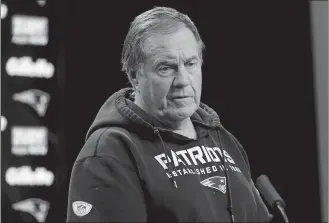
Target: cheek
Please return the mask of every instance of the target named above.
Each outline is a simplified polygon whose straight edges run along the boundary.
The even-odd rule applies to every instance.
[[[200,97],[201,93],[202,85],[202,73],[200,68],[200,72],[199,70],[194,76],[193,74],[192,85],[194,90],[197,96]]]
[[[170,89],[171,83],[169,79],[159,79],[157,78],[152,80],[152,83],[150,83],[150,86],[152,86],[152,92],[153,98],[155,103],[164,103],[165,100],[166,102],[166,98]]]

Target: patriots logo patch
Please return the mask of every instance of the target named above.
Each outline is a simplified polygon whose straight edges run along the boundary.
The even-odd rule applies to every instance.
[[[226,179],[225,177],[215,176],[206,179],[200,182],[203,186],[210,187],[216,189],[220,191],[224,194],[226,193]]]

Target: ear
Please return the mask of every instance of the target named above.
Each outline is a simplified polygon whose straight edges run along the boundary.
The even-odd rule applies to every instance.
[[[135,71],[131,71],[129,74],[129,78],[131,83],[134,88],[137,86],[138,86],[137,72]]]

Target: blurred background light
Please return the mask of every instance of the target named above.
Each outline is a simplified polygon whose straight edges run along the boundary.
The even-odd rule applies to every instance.
[[[1,132],[5,130],[7,126],[7,119],[3,116],[1,116]]]
[[[36,2],[37,2],[39,6],[44,7],[46,4],[46,0],[36,0]]]
[[[2,3],[1,4],[1,19],[7,18],[6,17],[8,12],[8,8],[6,4]]]

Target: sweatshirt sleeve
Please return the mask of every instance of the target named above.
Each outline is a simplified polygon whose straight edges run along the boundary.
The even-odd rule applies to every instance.
[[[251,179],[251,183],[253,192],[256,202],[257,206],[258,218],[258,222],[271,222],[273,218],[273,215],[269,213],[269,212],[266,206],[261,197],[259,192],[255,186],[253,181]]]
[[[273,218],[273,215],[269,213],[269,211],[267,207],[262,199],[260,194],[255,185],[252,179],[251,174],[250,165],[248,157],[246,152],[242,146],[236,138],[231,134],[230,134],[236,144],[242,155],[246,163],[249,173],[249,178],[252,189],[253,194],[255,198],[255,201],[257,205],[258,222],[271,222]]]
[[[73,167],[70,181],[68,203],[67,218],[67,222],[147,222],[146,207],[139,179],[137,173],[130,167],[121,163],[114,157],[97,157],[93,156],[76,161]]]

